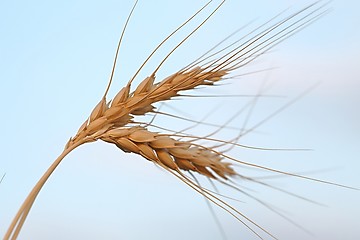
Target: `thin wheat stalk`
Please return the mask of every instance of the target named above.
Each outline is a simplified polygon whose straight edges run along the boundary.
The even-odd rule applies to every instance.
[[[160,114],[155,105],[157,103],[167,101],[180,96],[187,97],[191,96],[181,93],[203,86],[211,86],[237,76],[231,74],[236,70],[249,64],[281,42],[327,13],[327,9],[321,4],[317,2],[303,9],[268,26],[275,18],[251,32],[248,40],[242,38],[214,53],[215,47],[190,64],[159,82],[155,83],[155,75],[169,56],[206,22],[224,4],[224,0],[214,9],[210,15],[171,50],[150,75],[146,78],[132,91],[131,86],[133,81],[155,52],[169,39],[209,5],[210,1],[162,41],[143,63],[125,87],[121,89],[110,102],[106,98],[111,85],[122,39],[131,15],[136,5],[137,0],[126,22],[118,44],[109,83],[101,100],[94,108],[90,115],[80,127],[75,136],[71,137],[65,146],[64,150],[36,184],[25,200],[5,234],[4,239],[16,239],[39,192],[59,164],[71,151],[84,144],[101,140],[116,145],[121,151],[137,154],[163,168],[213,203],[226,211],[243,224],[259,238],[263,239],[258,230],[275,239],[274,235],[222,199],[220,195],[200,186],[198,182],[191,177],[194,172],[221,183],[241,190],[231,183],[233,178],[239,177],[262,184],[259,180],[242,175],[234,169],[234,163],[313,181],[346,187],[342,185],[287,172],[239,160],[218,149],[224,145],[267,150],[263,148],[246,146],[236,143],[240,137],[252,131],[268,119],[265,119],[246,131],[241,131],[238,137],[229,142],[211,137],[217,132],[201,137],[187,134],[183,131],[166,134],[151,131],[147,128],[153,125],[135,121],[135,117],[152,113]],[[213,147],[199,143],[199,140],[205,140],[217,144]],[[272,114],[269,118],[278,113],[293,103],[291,102]],[[257,199],[261,203],[270,208],[267,204]],[[190,178],[186,173],[190,173]]]
[[[4,173],[0,180],[0,185],[4,179],[6,175],[6,173]]]

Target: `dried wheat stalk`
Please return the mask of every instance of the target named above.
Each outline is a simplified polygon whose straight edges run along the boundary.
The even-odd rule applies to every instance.
[[[271,233],[231,206],[211,191],[202,187],[185,173],[193,172],[229,185],[228,179],[238,176],[251,180],[253,179],[241,175],[232,168],[232,161],[253,167],[306,179],[323,182],[319,180],[293,174],[237,160],[214,147],[205,146],[196,143],[196,137],[190,137],[190,140],[184,140],[187,135],[175,134],[164,134],[149,131],[147,127],[134,121],[135,116],[156,112],[156,103],[169,100],[182,95],[182,92],[202,86],[211,86],[225,79],[231,78],[231,73],[249,63],[294,33],[321,17],[326,11],[321,4],[315,3],[269,26],[260,26],[249,40],[240,41],[241,39],[214,53],[213,49],[203,56],[179,71],[159,82],[155,83],[155,74],[172,52],[176,49],[207,21],[220,7],[224,2],[223,0],[217,7],[204,21],[169,53],[150,76],[146,78],[131,92],[131,85],[133,80],[155,51],[177,31],[191,20],[210,3],[207,4],[182,25],[167,37],[153,52],[135,74],[125,87],[124,86],[110,102],[105,99],[112,80],[119,49],[124,30],[119,42],[109,85],[102,99],[95,107],[87,120],[83,123],[74,137],[70,138],[63,152],[49,168],[30,193],[19,210],[7,232],[4,239],[16,239],[35,199],[45,182],[65,156],[80,145],[100,140],[113,144],[123,151],[138,154],[168,171],[212,202],[227,211],[246,226],[262,240],[262,236],[254,228],[258,228],[272,238],[277,239]],[[216,140],[221,144],[237,145],[236,139],[232,142]],[[213,140],[209,137],[205,138]]]

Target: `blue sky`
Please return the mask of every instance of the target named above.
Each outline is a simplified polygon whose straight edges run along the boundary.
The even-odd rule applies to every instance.
[[[38,179],[62,150],[68,138],[73,135],[103,94],[107,83],[119,34],[134,1],[0,1],[0,70],[2,124],[0,175],[7,174],[0,186],[0,235],[3,235],[21,203]],[[332,11],[314,24],[284,42],[243,71],[273,67],[278,67],[272,71],[246,76],[212,91],[218,94],[255,94],[265,78],[272,84],[269,93],[283,97],[272,99],[262,98],[250,119],[249,126],[256,123],[315,83],[322,82],[319,86],[291,107],[244,138],[241,143],[258,146],[293,148],[311,148],[313,151],[285,152],[265,152],[236,149],[231,153],[240,159],[294,172],[306,172],[312,177],[359,187],[360,123],[360,72],[358,64],[360,59],[359,2],[354,0],[334,0],[330,4]],[[99,142],[80,147],[66,158],[42,190],[25,224],[20,239],[220,239],[219,231],[203,198],[173,177],[138,156],[122,153],[113,146]],[[239,181],[242,186],[254,189],[256,196],[281,208],[292,219],[313,233],[315,237],[308,235],[258,204],[254,201],[224,187],[220,187],[221,192],[244,201],[244,203],[231,202],[239,209],[268,229],[281,239],[359,239],[360,193],[356,191],[285,177],[268,181],[273,184],[327,205],[327,207],[311,204],[266,188]],[[142,0],[135,11],[124,40],[113,85],[109,95],[113,96],[129,79],[152,49],[168,34],[203,5],[207,1],[146,1]],[[159,72],[158,79],[167,76],[183,66],[235,30],[255,19],[240,35],[290,6],[289,13],[307,5],[311,1],[252,1],[228,0],[213,18],[181,48],[169,60]],[[172,103],[188,115],[200,119],[212,110],[209,121],[221,123],[234,114],[236,107],[244,105],[249,99],[216,99],[191,99]],[[215,207],[216,212],[230,239],[257,239],[251,233],[232,217]],[[165,54],[193,27],[195,22],[168,43],[140,74],[139,79],[145,77]],[[158,123],[173,127],[183,124],[164,117]],[[198,20],[204,18],[219,1],[215,2]],[[241,116],[232,123],[241,126],[244,120]],[[237,168],[249,174],[260,174],[255,171]],[[228,140],[233,135],[225,131],[223,137]],[[204,127],[193,131],[210,131]]]

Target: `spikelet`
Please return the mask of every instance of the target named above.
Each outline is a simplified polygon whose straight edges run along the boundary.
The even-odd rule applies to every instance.
[[[90,142],[98,139],[101,132],[105,133],[113,127],[123,127],[130,123],[134,116],[139,115],[144,115],[147,113],[152,112],[155,108],[152,104],[168,100],[174,97],[179,96],[179,92],[191,89],[204,85],[211,85],[220,80],[227,74],[227,70],[213,71],[209,71],[199,67],[195,67],[186,71],[181,71],[166,78],[162,81],[156,84],[154,84],[155,77],[152,75],[144,79],[138,86],[135,91],[130,93],[130,84],[120,90],[111,102],[107,103],[105,97],[95,106],[88,119],[82,124],[74,138],[69,142],[68,146],[83,138],[88,138]]]
[[[118,129],[113,129],[108,131],[101,139],[114,144],[125,152],[131,152],[139,154],[143,156],[147,159],[156,163],[160,163],[172,170],[178,171],[183,170],[196,172],[214,179],[220,177],[227,180],[227,176],[234,176],[237,174],[228,163],[221,161],[224,159],[220,153],[194,145],[189,142],[178,141],[170,137],[151,132],[144,128],[138,127],[132,127],[134,128]],[[210,172],[211,170],[219,176],[217,177]]]

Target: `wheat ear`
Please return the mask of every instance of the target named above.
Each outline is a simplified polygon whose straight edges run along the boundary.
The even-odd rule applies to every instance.
[[[168,171],[199,193],[228,212],[246,226],[261,239],[261,235],[253,228],[254,226],[273,238],[277,239],[271,233],[231,206],[211,191],[202,187],[193,179],[184,173],[193,172],[218,181],[225,184],[231,184],[230,179],[238,176],[243,177],[231,167],[233,161],[253,167],[316,181],[320,180],[310,178],[244,162],[227,155],[215,147],[205,146],[197,143],[198,138],[187,135],[175,134],[163,134],[151,131],[145,126],[133,120],[135,116],[150,113],[156,113],[156,103],[163,102],[182,95],[181,93],[198,87],[215,85],[220,81],[231,78],[232,72],[250,63],[285,39],[311,23],[326,13],[322,5],[315,3],[275,23],[268,27],[260,26],[249,40],[237,41],[217,52],[209,52],[182,69],[161,81],[155,83],[156,72],[173,52],[208,20],[221,6],[225,1],[221,2],[210,15],[168,54],[150,76],[146,78],[131,92],[131,84],[139,72],[160,46],[208,5],[210,1],[164,40],[145,61],[126,86],[121,89],[111,101],[107,101],[106,97],[112,81],[118,54],[125,27],[123,31],[118,45],[109,83],[103,97],[77,132],[67,143],[63,151],[35,186],[26,199],[9,227],[4,239],[16,239],[34,202],[37,195],[47,180],[66,155],[81,145],[99,140],[114,144],[123,151],[138,154]],[[236,145],[236,142],[220,141],[220,144]],[[127,24],[133,10],[132,10],[126,23]],[[190,136],[191,140],[183,140]]]

